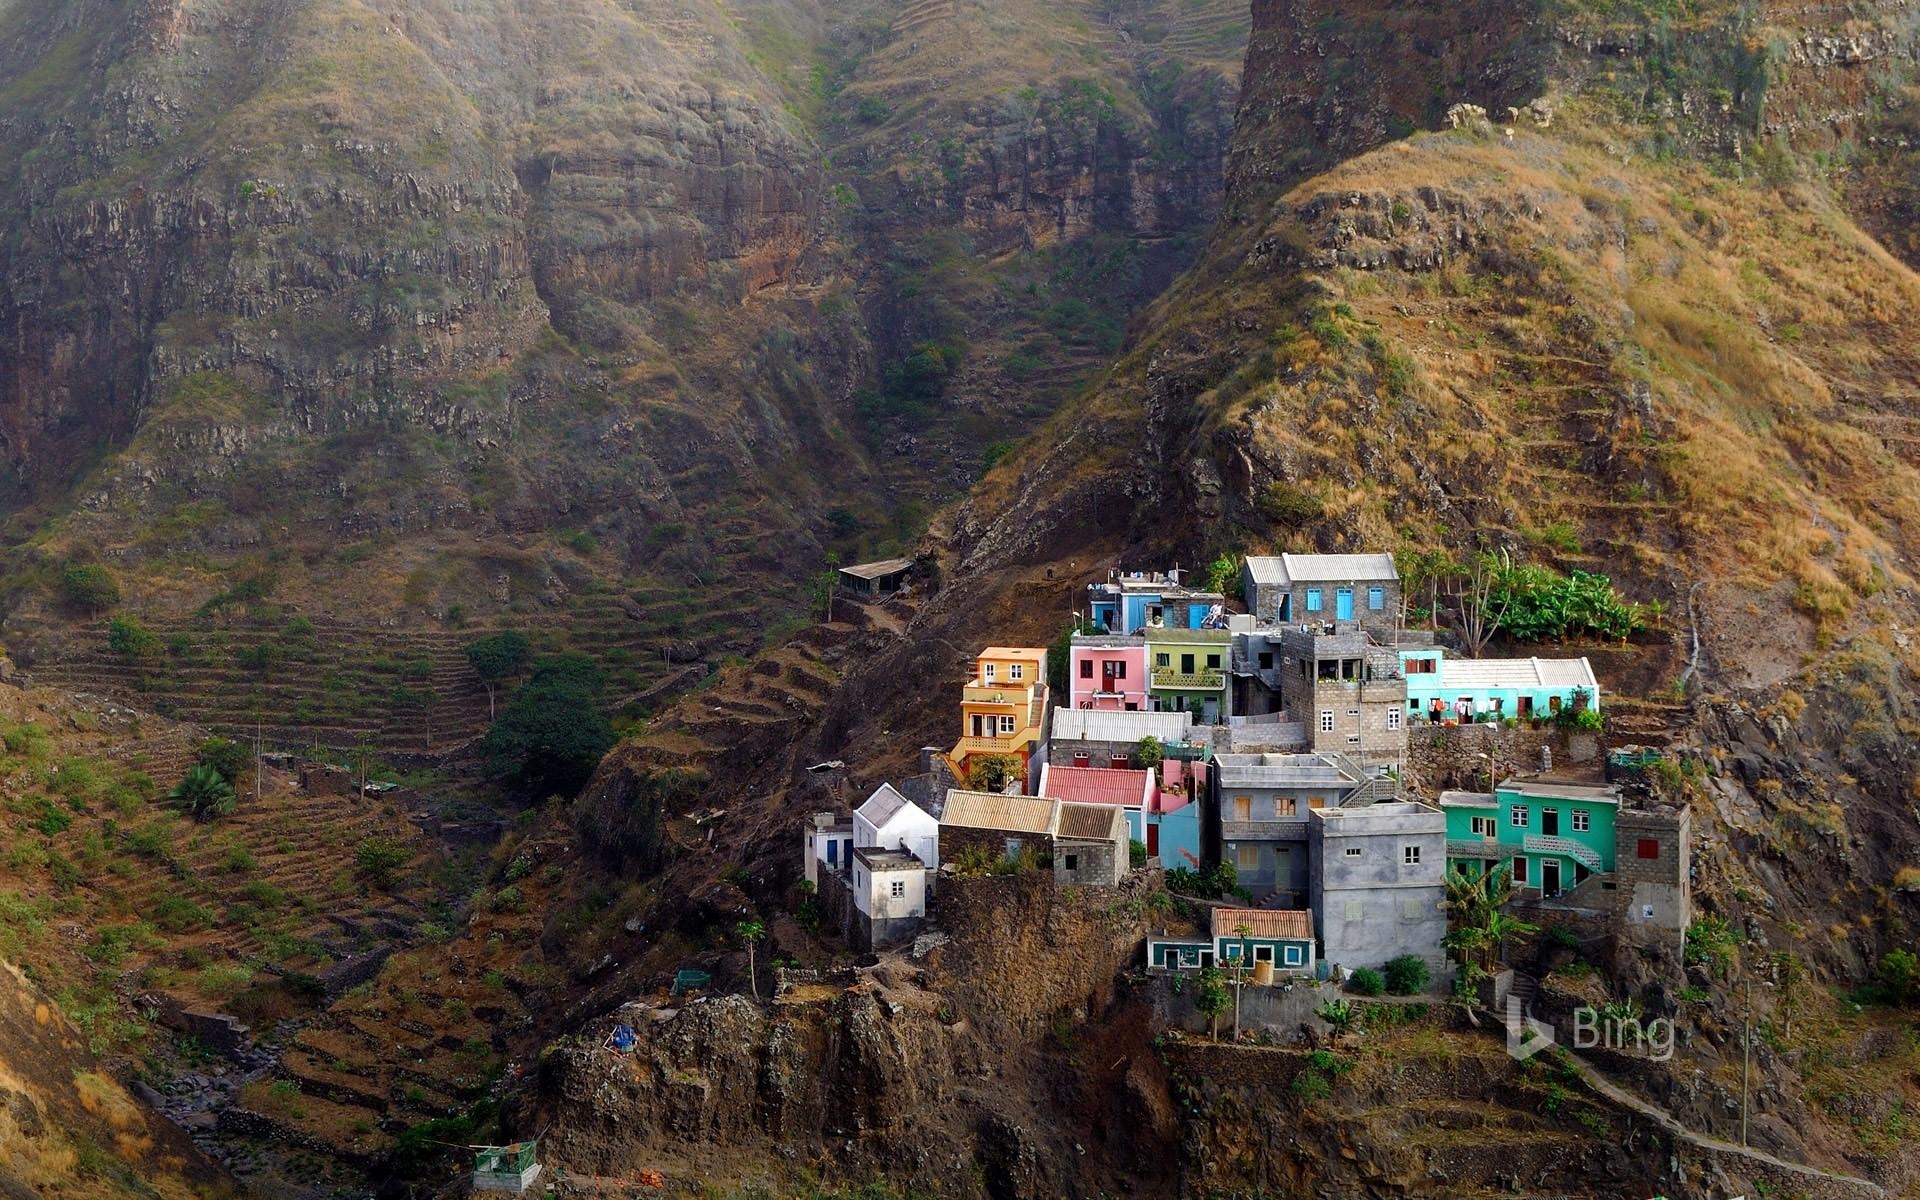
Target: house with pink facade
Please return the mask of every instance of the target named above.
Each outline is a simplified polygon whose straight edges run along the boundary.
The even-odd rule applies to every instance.
[[[1075,709],[1126,711],[1152,711],[1146,644],[1143,638],[1105,635],[1076,634],[1071,638],[1069,672],[1071,706]]]

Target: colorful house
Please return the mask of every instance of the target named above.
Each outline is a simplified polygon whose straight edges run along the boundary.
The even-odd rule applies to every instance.
[[[1439,646],[1400,650],[1399,656],[1406,687],[1408,721],[1457,722],[1545,717],[1584,706],[1596,712],[1600,709],[1600,688],[1588,659],[1450,659]]]
[[[1127,822],[1129,839],[1145,844],[1147,837],[1147,814],[1159,789],[1154,771],[1095,767],[1058,766],[1050,763],[1042,766],[1038,787],[1038,796],[1083,804],[1104,805],[1121,809]]]
[[[1113,572],[1107,582],[1088,584],[1088,613],[1096,629],[1119,635],[1134,634],[1149,626],[1198,629],[1223,622],[1225,596],[1183,586],[1178,569],[1163,573]]]
[[[1219,724],[1229,715],[1227,662],[1231,636],[1226,629],[1182,629],[1149,627],[1145,633],[1151,703],[1157,711],[1189,711],[1197,724]]]
[[[964,685],[962,697],[962,736],[950,756],[950,764],[960,780],[968,780],[974,760],[991,756],[1017,760],[1017,775],[1023,788],[1031,786],[1037,773],[1038,751],[1045,738],[1048,710],[1045,649],[1015,647],[988,647],[978,654],[972,679]]]
[[[1616,827],[1621,792],[1615,787],[1528,778],[1503,781],[1493,793],[1443,792],[1439,799],[1447,824],[1446,849],[1448,867],[1474,876],[1502,863],[1511,867],[1515,884],[1549,898],[1580,885],[1593,875],[1613,873],[1617,862]]]
[[[1215,959],[1222,966],[1246,962],[1252,964],[1271,963],[1276,969],[1308,975],[1313,974],[1317,957],[1312,914],[1304,910],[1235,908],[1217,908],[1212,911],[1211,926]]]
[[[1149,690],[1146,642],[1141,638],[1077,633],[1071,638],[1069,679],[1071,707],[1077,710],[1147,711],[1152,708]]]
[[[1146,846],[1150,860],[1157,860],[1163,867],[1197,869],[1204,865],[1201,821],[1212,765],[1202,748],[1193,759],[1182,759],[1169,754],[1160,767],[1160,785],[1146,814]]]

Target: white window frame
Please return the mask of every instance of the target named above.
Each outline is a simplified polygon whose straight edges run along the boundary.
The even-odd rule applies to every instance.
[[[1335,715],[1334,710],[1321,710],[1319,720],[1320,732],[1331,733],[1335,728]]]
[[[1390,731],[1399,731],[1402,727],[1403,713],[1396,707],[1388,709],[1386,713],[1386,728]]]
[[[1022,681],[1024,673],[1024,664],[1018,663],[1013,663],[1008,665],[1008,677],[1010,681]]]
[[[1405,845],[1403,849],[1403,866],[1421,865],[1421,847],[1417,845]]]
[[[1515,828],[1530,828],[1531,807],[1524,804],[1511,804],[1509,814],[1510,825]]]
[[[1286,966],[1299,966],[1303,964],[1302,948],[1297,945],[1286,945],[1284,949],[1284,961]]]
[[[982,663],[982,678],[984,683],[990,684],[996,681],[996,664],[990,662]]]
[[[1497,837],[1497,816],[1471,816],[1470,821],[1470,826],[1473,836],[1489,838]]]
[[[906,894],[906,884],[904,880],[895,880],[890,882],[890,895],[894,898],[904,898]]]
[[[1355,846],[1345,848],[1344,856],[1350,858],[1357,858],[1363,856],[1363,848]]]
[[[1570,813],[1570,827],[1573,832],[1591,832],[1591,811],[1584,809],[1573,809]]]
[[[1004,715],[999,716],[1000,736],[1010,736],[1016,732],[1016,718],[1010,715]]]

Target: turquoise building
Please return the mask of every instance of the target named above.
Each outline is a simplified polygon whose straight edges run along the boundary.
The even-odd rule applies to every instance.
[[[1616,870],[1616,820],[1621,798],[1617,788],[1539,779],[1514,779],[1499,783],[1494,793],[1442,792],[1439,803],[1446,818],[1447,867],[1474,876],[1502,863],[1510,866],[1516,886],[1550,897],[1576,887],[1594,875]]]
[[[1401,671],[1406,681],[1408,723],[1428,721],[1432,723],[1549,718],[1566,708],[1578,708],[1583,704],[1594,712],[1600,711],[1600,689],[1588,659],[1450,659],[1440,647],[1419,647],[1400,650]]]

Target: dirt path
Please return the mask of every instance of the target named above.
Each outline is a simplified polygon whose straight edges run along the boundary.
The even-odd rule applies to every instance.
[[[1677,1139],[1701,1149],[1745,1159],[1799,1177],[1818,1180],[1849,1189],[1858,1197],[1882,1200],[1888,1195],[1882,1187],[1868,1180],[1785,1160],[1772,1155],[1690,1130],[1665,1110],[1615,1084],[1590,1065],[1567,1052],[1561,1057],[1590,1088],[1615,1103],[1639,1113],[1654,1122]]]

